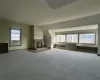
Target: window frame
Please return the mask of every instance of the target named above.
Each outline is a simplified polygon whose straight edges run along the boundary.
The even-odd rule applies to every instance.
[[[88,33],[79,33],[78,36],[79,34],[78,39],[78,43],[81,44],[93,45],[96,45],[96,33],[94,32],[90,32]],[[80,34],[94,34],[95,36],[95,43],[80,43]]]
[[[22,29],[18,28],[10,28],[9,31],[9,47],[21,46],[22,44]],[[11,30],[20,30],[20,40],[17,40],[21,42],[20,43],[19,45],[12,45],[11,42],[12,41],[14,40],[11,40]]]

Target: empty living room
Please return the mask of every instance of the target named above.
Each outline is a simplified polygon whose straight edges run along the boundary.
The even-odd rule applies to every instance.
[[[100,32],[100,0],[0,0],[0,80],[100,80],[100,36],[99,38]]]

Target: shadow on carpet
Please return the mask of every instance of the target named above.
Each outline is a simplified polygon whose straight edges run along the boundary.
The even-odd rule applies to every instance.
[[[35,53],[42,52],[50,50],[51,49],[42,49],[40,50],[27,50],[30,52]]]

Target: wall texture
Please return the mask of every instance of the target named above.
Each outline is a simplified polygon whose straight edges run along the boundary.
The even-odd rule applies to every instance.
[[[34,27],[34,39],[43,39],[43,32],[39,27],[35,26]]]
[[[29,38],[29,28],[27,24],[23,24],[12,21],[4,20],[5,19],[0,19],[0,43],[8,43],[9,45],[10,33],[9,32],[10,28],[18,28],[22,29],[21,44],[22,42],[21,46],[9,47],[9,50],[24,49],[30,48],[29,47],[29,41],[30,43]]]

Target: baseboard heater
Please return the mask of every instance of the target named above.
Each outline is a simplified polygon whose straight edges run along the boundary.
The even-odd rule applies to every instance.
[[[4,53],[8,53],[8,43],[0,43],[0,54]]]

